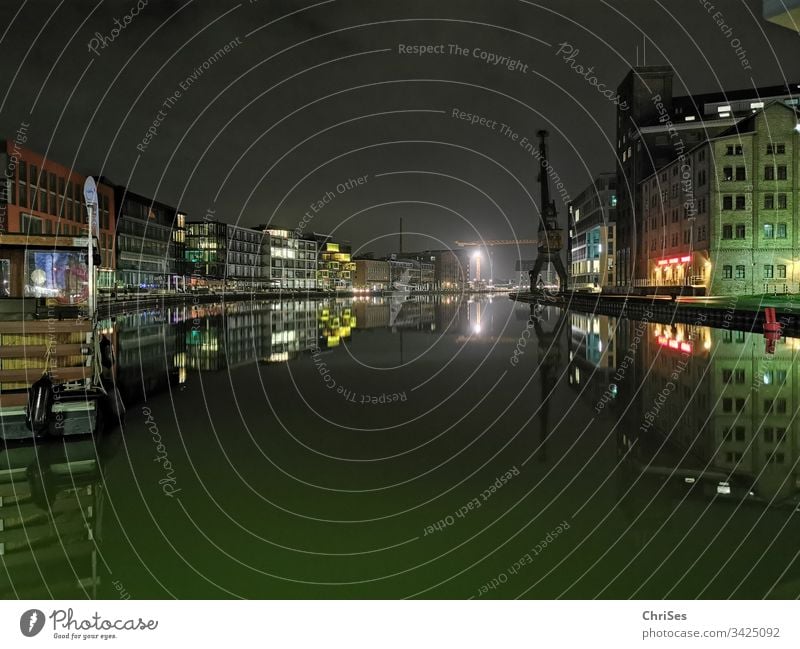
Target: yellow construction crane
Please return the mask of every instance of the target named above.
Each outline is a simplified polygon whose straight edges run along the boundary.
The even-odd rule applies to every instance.
[[[538,245],[538,239],[506,239],[504,240],[494,240],[472,241],[468,242],[456,241],[456,245],[464,248],[473,247],[489,247],[514,245],[518,246],[527,245]],[[475,254],[476,270],[476,281],[480,281],[481,259],[480,254]]]

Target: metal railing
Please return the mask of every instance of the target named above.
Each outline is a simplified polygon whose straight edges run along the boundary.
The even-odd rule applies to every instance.
[[[670,280],[649,278],[637,279],[632,280],[633,287],[665,287],[698,286],[705,285],[702,276],[688,276],[679,280],[674,278]]]
[[[783,294],[797,294],[800,290],[800,285],[796,282],[783,282],[773,283],[765,282],[763,285],[763,293],[776,295]]]

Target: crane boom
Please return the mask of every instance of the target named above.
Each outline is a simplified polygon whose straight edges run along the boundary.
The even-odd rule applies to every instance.
[[[458,241],[454,242],[457,246],[464,247],[497,246],[514,245],[538,245],[538,239],[507,239],[505,240],[494,240],[472,241],[466,242]]]

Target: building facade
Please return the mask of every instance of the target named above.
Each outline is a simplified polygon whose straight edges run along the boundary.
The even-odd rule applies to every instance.
[[[84,236],[88,233],[88,214],[83,196],[83,187],[86,177],[23,146],[20,141],[22,137],[18,131],[16,139],[6,141],[4,151],[0,157],[0,164],[5,171],[5,181],[0,187],[0,233]],[[116,264],[114,241],[115,219],[115,198],[113,188],[99,182],[97,188],[100,211],[98,241],[101,252],[101,266],[98,270],[98,286],[102,288],[109,287],[113,281],[113,272]]]
[[[117,208],[116,249],[117,257],[116,284],[119,288],[134,289],[173,289],[183,281],[178,272],[178,263],[173,233],[177,219],[177,212],[175,208],[130,191],[125,187],[115,185],[114,192]]]
[[[186,262],[184,270],[190,277],[190,282],[194,285],[223,278],[225,274],[227,239],[227,225],[217,221],[186,222],[185,235],[185,246],[184,253]]]
[[[264,236],[261,230],[243,227],[215,220],[204,220],[186,223],[185,232],[185,272],[189,274],[191,283],[213,287],[237,289],[256,289],[266,287],[268,283],[267,268],[264,264],[262,245]]]
[[[648,276],[635,281],[636,285],[701,288],[708,295],[776,293],[797,292],[800,285],[800,268],[795,269],[795,261],[800,255],[800,223],[797,209],[800,198],[797,125],[800,117],[796,109],[780,101],[756,109],[730,129],[686,152],[682,159],[677,159],[643,180],[639,189],[643,199],[643,246],[640,265]]]
[[[294,230],[271,227],[264,227],[261,242],[261,263],[264,270],[264,278],[269,288],[295,290],[316,290],[318,286],[318,266],[317,241],[311,238],[305,238]]]
[[[390,273],[389,262],[384,260],[366,259],[355,259],[355,277],[353,283],[354,289],[361,290],[381,291],[389,288]]]
[[[432,282],[429,290],[444,291],[461,291],[469,286],[470,278],[470,269],[469,252],[465,249],[450,249],[446,250],[428,250],[416,253],[405,253],[404,258],[412,258],[426,265],[425,270],[425,280],[431,279],[431,270],[427,265],[432,264]],[[422,281],[424,286],[428,281]]]
[[[615,173],[603,173],[598,176],[589,187],[579,194],[569,206],[571,221],[570,227],[569,266],[569,288],[573,290],[585,290],[598,291],[602,288],[614,285],[615,251],[615,226],[617,198]]]
[[[617,233],[615,285],[621,290],[637,285],[644,285],[649,279],[648,260],[650,231],[644,232],[646,198],[641,193],[643,181],[709,138],[713,139],[756,111],[773,102],[797,107],[795,84],[685,96],[673,96],[673,70],[668,66],[635,67],[626,76],[617,89],[620,100],[617,106]],[[671,197],[671,187],[666,187],[667,194]]]
[[[263,233],[257,230],[230,224],[225,224],[226,247],[225,268],[224,276],[228,286],[234,289],[248,289],[261,288],[265,278],[265,268],[262,263],[262,247]]]
[[[329,291],[334,290],[347,290],[352,288],[354,275],[356,268],[351,258],[351,247],[349,243],[333,241],[331,235],[315,234],[310,237],[318,243],[318,268],[317,272],[318,288]]]

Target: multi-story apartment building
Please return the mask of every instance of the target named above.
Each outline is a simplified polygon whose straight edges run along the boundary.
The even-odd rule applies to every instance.
[[[14,140],[7,140],[3,151],[0,155],[0,164],[5,172],[5,182],[0,185],[0,233],[16,233],[78,236],[88,234],[88,214],[83,196],[83,187],[86,177],[72,169],[46,158],[22,145],[21,140],[27,135],[18,133]],[[115,265],[114,233],[115,227],[115,198],[113,188],[101,183],[97,187],[100,212],[98,241],[101,252],[101,266],[98,270],[98,286],[107,288],[112,284]]]
[[[389,262],[384,260],[368,259],[356,259],[354,262],[356,267],[353,285],[354,289],[378,291],[389,289],[390,272]]]
[[[435,264],[429,261],[420,261],[425,256],[413,256],[411,257],[397,258],[393,257],[387,260],[389,265],[389,280],[390,288],[406,287],[416,290],[432,290],[435,282]]]
[[[265,277],[264,268],[262,264],[262,245],[263,235],[260,231],[231,224],[226,224],[226,239],[225,278],[231,287],[244,289],[261,288]]]
[[[244,289],[262,288],[267,283],[262,250],[263,233],[257,229],[247,228],[215,220],[205,220],[186,224],[185,245],[186,271],[194,282],[204,282],[210,285]]]
[[[410,289],[419,284],[419,270],[418,261],[411,259],[388,259],[390,278],[390,287],[394,289]]]
[[[264,279],[269,287],[292,290],[316,290],[318,286],[318,267],[317,240],[302,236],[294,230],[264,226],[261,242],[261,263],[264,270]]]
[[[346,290],[352,288],[354,275],[356,268],[351,258],[351,247],[349,243],[341,242],[334,242],[331,235],[315,233],[310,237],[318,243],[318,268],[317,273],[318,287],[323,290]]]
[[[644,180],[702,142],[719,136],[756,110],[773,102],[794,106],[798,104],[795,84],[680,97],[673,96],[673,70],[666,65],[633,68],[618,87],[619,101],[617,108],[617,234],[615,283],[621,291],[649,279],[648,256],[651,252],[649,239],[651,231],[645,233],[643,209],[647,201],[642,194]],[[671,197],[671,178],[668,187],[660,189]]]
[[[435,284],[435,264],[430,262],[420,261],[420,275],[418,288],[425,291],[434,290]]]
[[[433,265],[433,270],[431,290],[446,291],[460,291],[467,287],[470,281],[470,272],[469,251],[465,249],[454,249],[452,250],[428,250],[416,253],[404,253],[404,258],[415,259],[421,263]],[[429,269],[426,265],[425,274],[425,280],[421,282],[426,285],[431,278]]]
[[[124,288],[171,289],[182,284],[182,274],[179,274],[173,231],[177,223],[177,212],[175,208],[130,191],[126,187],[114,186],[115,203],[117,207],[116,248],[117,255],[116,286]]]
[[[800,281],[800,268],[795,269],[795,261],[800,255],[800,171],[798,167],[799,113],[793,106],[778,101],[765,105],[756,101],[749,115],[741,119],[731,128],[686,151],[683,155],[643,180],[639,192],[643,198],[642,219],[643,246],[640,265],[648,274],[633,283],[645,286],[691,286],[711,295],[797,292]]]
[[[568,205],[571,217],[570,230],[569,267],[569,287],[574,290],[587,290],[598,291],[602,288],[614,284],[616,198],[616,173],[602,173]]]
[[[227,246],[227,225],[220,221],[203,221],[186,223],[185,232],[185,244],[184,253],[186,261],[184,271],[190,278],[192,284],[222,279],[225,275],[226,254]]]

